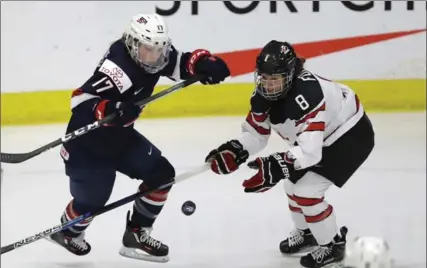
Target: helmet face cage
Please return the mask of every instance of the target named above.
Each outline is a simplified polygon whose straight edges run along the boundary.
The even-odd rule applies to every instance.
[[[152,42],[144,42],[144,40],[127,35],[125,38],[125,41],[130,53],[131,57],[135,60],[137,64],[144,68],[148,73],[156,73],[162,69],[168,64],[169,54],[171,50],[171,44],[170,40],[165,41],[161,42],[155,42],[153,45]]]
[[[295,70],[293,69],[289,72],[278,73],[272,74],[267,74],[259,72],[257,69],[254,74],[255,78],[256,90],[265,98],[269,100],[277,100],[284,97],[290,88],[291,88]]]

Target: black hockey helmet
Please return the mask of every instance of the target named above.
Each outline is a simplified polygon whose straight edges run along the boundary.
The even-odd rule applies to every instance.
[[[255,79],[256,89],[263,97],[269,100],[276,100],[284,97],[291,87],[296,71],[298,59],[293,47],[289,43],[272,40],[264,46],[257,58],[256,61]]]

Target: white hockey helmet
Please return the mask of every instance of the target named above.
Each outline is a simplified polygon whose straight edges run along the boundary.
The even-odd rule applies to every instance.
[[[169,58],[169,54],[171,50],[171,40],[169,37],[168,28],[162,17],[156,14],[136,14],[132,19],[123,35],[123,39],[127,47],[132,58],[149,73],[155,73],[161,70],[167,65]]]
[[[346,253],[345,257],[344,262],[346,268],[389,268],[393,267],[393,262],[388,244],[385,240],[375,237],[356,237],[356,238],[348,242],[346,248]]]

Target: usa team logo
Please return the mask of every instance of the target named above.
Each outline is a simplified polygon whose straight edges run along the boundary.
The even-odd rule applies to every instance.
[[[147,21],[144,17],[140,17],[137,21],[137,22],[143,24],[141,23],[146,24],[147,22]]]

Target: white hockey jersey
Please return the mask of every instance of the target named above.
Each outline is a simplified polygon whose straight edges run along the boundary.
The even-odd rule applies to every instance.
[[[296,170],[306,168],[317,164],[322,159],[322,148],[329,146],[350,129],[363,117],[364,110],[356,95],[348,86],[328,80],[312,73],[308,70],[304,70],[293,83],[292,87],[285,98],[275,101],[268,101],[255,91],[251,98],[251,109],[242,125],[242,132],[238,139],[245,149],[252,155],[262,150],[267,144],[272,129],[291,145],[289,152],[295,157],[294,166]],[[284,149],[278,149],[280,153]]]

